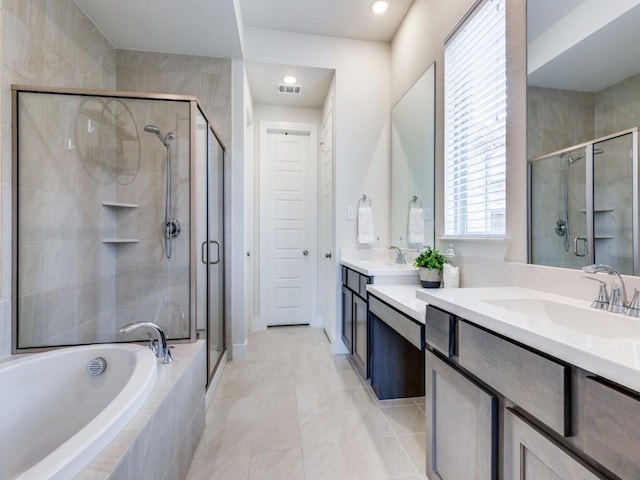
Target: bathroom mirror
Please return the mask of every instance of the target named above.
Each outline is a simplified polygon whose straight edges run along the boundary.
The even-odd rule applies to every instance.
[[[435,64],[434,62],[392,108],[391,206],[391,244],[404,248],[417,248],[423,245],[434,245],[434,193],[435,119]]]
[[[575,268],[594,261],[610,264],[624,273],[637,275],[637,238],[632,237],[638,218],[637,198],[630,172],[637,172],[637,134],[629,131],[640,124],[640,56],[636,53],[640,40],[640,2],[601,2],[585,0],[532,0],[527,3],[527,156],[529,163],[529,262],[537,264]]]

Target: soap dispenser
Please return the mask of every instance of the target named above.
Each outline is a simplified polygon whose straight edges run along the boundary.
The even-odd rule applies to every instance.
[[[444,255],[447,260],[443,267],[443,284],[444,288],[455,288],[459,287],[460,279],[460,273],[456,255],[453,244],[449,244],[447,249],[445,250]]]

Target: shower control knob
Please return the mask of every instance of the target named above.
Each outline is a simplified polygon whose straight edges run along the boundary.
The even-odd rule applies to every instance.
[[[304,256],[308,256],[309,253],[308,250],[304,249],[306,250],[302,250],[304,251],[302,252]]]
[[[324,257],[327,259],[331,259],[332,257],[332,253],[330,252],[325,252]]]

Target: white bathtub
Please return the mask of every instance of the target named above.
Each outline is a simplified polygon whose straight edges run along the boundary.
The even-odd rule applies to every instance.
[[[67,348],[40,354],[28,355],[0,364],[0,479],[70,479],[77,475],[117,434],[141,407],[154,385],[157,375],[156,358],[149,349],[133,344],[107,344]],[[90,376],[87,371],[88,362],[97,357],[103,357],[107,363],[106,371],[98,376]]]

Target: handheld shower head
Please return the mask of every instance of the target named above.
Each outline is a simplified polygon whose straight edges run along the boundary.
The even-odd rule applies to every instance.
[[[148,133],[155,134],[163,144],[166,147],[168,147],[168,141],[175,139],[175,134],[172,132],[168,132],[164,137],[158,127],[154,125],[144,125],[144,131]]]

